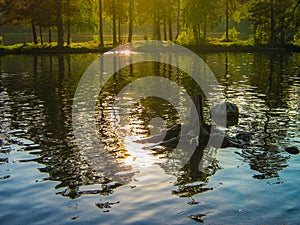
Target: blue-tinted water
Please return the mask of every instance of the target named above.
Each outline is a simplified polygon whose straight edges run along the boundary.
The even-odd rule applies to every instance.
[[[87,68],[98,56],[93,54],[87,55],[0,56],[0,115],[1,119],[0,134],[1,143],[0,164],[0,224],[177,224],[196,224],[195,218],[207,224],[298,224],[299,200],[300,196],[299,185],[300,155],[292,155],[284,151],[285,146],[300,146],[299,130],[300,124],[299,116],[300,54],[273,55],[265,54],[222,53],[200,55],[210,67],[219,81],[218,89],[223,92],[227,100],[236,104],[240,110],[239,124],[226,129],[227,135],[234,135],[242,131],[252,132],[252,139],[250,145],[244,148],[231,148],[219,149],[215,158],[211,161],[206,174],[193,175],[189,167],[185,167],[179,170],[175,165],[177,161],[170,158],[170,149],[159,147],[152,149],[146,149],[130,140],[119,140],[116,136],[114,128],[114,109],[112,105],[114,98],[123,87],[137,78],[149,75],[157,75],[171,79],[187,89],[192,94],[198,91],[193,81],[180,71],[162,64],[142,63],[119,72],[108,82],[100,96],[96,114],[98,122],[99,134],[105,144],[105,148],[98,151],[107,151],[121,168],[118,172],[128,181],[122,184],[103,175],[103,169],[107,163],[102,156],[92,152],[87,155],[78,148],[72,132],[72,119],[71,114],[73,97],[80,78]],[[132,138],[143,138],[149,135],[149,121],[154,117],[160,117],[166,120],[166,127],[178,123],[178,116],[168,103],[154,98],[149,98],[136,105],[128,98],[123,107],[130,113],[132,120],[123,129],[129,129]]]

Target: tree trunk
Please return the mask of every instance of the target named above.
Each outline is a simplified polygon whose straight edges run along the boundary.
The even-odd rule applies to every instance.
[[[129,23],[128,38],[128,42],[130,43],[132,42],[133,28],[133,0],[129,0]]]
[[[169,9],[168,16],[168,22],[169,36],[169,40],[172,41],[173,39],[172,24],[172,11],[171,4],[170,0],[169,0],[169,4],[168,11]]]
[[[270,0],[270,12],[271,16],[270,21],[270,43],[271,45],[275,45],[276,44],[276,40],[275,25],[275,19],[274,4],[274,0]]]
[[[100,0],[98,1],[99,7],[99,35],[100,47],[103,47],[104,45],[103,29],[103,13],[102,0]]]
[[[193,29],[192,27],[194,36],[195,43],[196,45],[200,44],[200,42],[198,32],[198,28],[196,24],[193,24]]]
[[[116,7],[115,0],[112,0],[112,18],[113,22],[112,20],[113,24],[113,46],[116,46],[117,44],[117,38],[116,34],[117,36],[116,32],[117,34],[116,29]]]
[[[178,0],[178,4],[177,15],[177,31],[176,38],[179,36],[180,32],[180,9],[181,5],[180,7],[181,3],[180,5],[180,0]]]
[[[121,20],[122,19],[118,18],[118,42],[121,43],[122,43],[122,39],[121,24]]]
[[[58,0],[58,6],[57,4],[58,9],[57,16],[57,31],[58,45],[59,47],[63,47],[64,43],[64,36],[63,27],[62,10],[62,3],[61,1],[63,0]]]
[[[153,17],[153,40],[157,40],[157,11],[155,7]]]
[[[43,45],[43,39],[42,28],[39,24],[39,28],[40,40],[41,45]]]
[[[159,18],[156,25],[157,33],[157,40],[161,40],[161,33],[160,24],[160,20]]]
[[[285,13],[283,11],[281,18],[280,33],[280,44],[283,45],[285,44],[285,25],[284,21],[285,17]]]
[[[38,44],[37,36],[36,29],[34,22],[34,21],[31,22],[32,28],[33,40],[34,44]]]
[[[163,20],[163,24],[164,36],[164,40],[167,41],[167,26],[166,15],[165,13]]]
[[[160,22],[160,4],[159,0],[155,0],[154,6],[153,21],[153,39],[156,40],[161,40]]]
[[[225,40],[228,41],[229,41],[229,0],[226,0],[226,29],[225,34],[226,32],[226,36]]]
[[[67,46],[70,46],[71,40],[71,24],[70,19],[68,14],[67,23]]]
[[[52,41],[52,35],[51,30],[51,26],[49,26],[48,29],[48,33],[49,37],[48,35],[49,39],[49,43],[53,42]]]
[[[67,46],[70,46],[71,40],[71,27],[70,12],[70,0],[67,0]]]
[[[205,41],[206,40],[207,28],[207,14],[204,19],[204,23],[203,34],[203,40]]]

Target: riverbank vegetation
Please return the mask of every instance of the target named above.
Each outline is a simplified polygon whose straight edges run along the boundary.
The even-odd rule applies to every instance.
[[[41,1],[28,0],[0,0],[0,21],[2,38],[0,40],[2,52],[25,52],[44,51],[83,52],[104,51],[120,44],[142,39],[173,41],[177,43],[194,49],[211,50],[255,50],[268,48],[273,49],[280,49],[285,48],[297,50],[300,45],[300,0],[166,0],[162,1],[130,0],[48,0]],[[24,38],[19,43],[7,44],[13,37],[8,35],[13,32]],[[81,43],[75,40],[75,35],[90,33],[91,38]],[[31,39],[28,41],[28,33],[31,33]]]

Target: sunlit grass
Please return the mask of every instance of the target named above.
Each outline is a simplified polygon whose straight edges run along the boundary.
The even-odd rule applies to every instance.
[[[253,40],[249,39],[245,40],[225,41],[224,39],[220,38],[210,38],[207,40],[207,44],[209,45],[216,46],[221,46],[225,47],[234,46],[239,47],[237,46],[243,47],[247,47],[251,46],[253,47],[254,45]]]
[[[0,46],[0,52],[7,53],[21,53],[40,52],[45,52],[49,51],[53,52],[57,51],[58,52],[64,51],[62,52],[93,52],[107,50],[112,48],[113,47],[112,43],[108,42],[106,42],[104,46],[101,48],[99,47],[99,43],[92,41],[88,41],[90,42],[80,42],[70,43],[69,47],[65,42],[63,49],[57,46],[59,45],[55,42],[50,43],[46,42],[42,44],[26,43],[21,43],[10,45],[6,45]]]
[[[63,48],[59,47],[56,42],[51,42],[53,43],[46,42],[42,44],[26,43],[19,43],[11,45],[4,45],[0,46],[0,53],[4,54],[23,53],[36,53],[43,52],[60,53],[58,52],[67,53],[74,53],[98,52],[102,52],[107,51],[113,48],[113,43],[109,41],[105,42],[103,47],[99,47],[99,42],[92,40],[94,41],[80,42],[73,42],[68,46],[66,42]],[[201,51],[201,49],[207,51],[225,51],[229,50],[242,51],[240,52],[257,49],[259,46],[255,46],[253,39],[231,41],[227,41],[221,38],[208,38],[197,45],[193,42],[177,43],[196,51]],[[298,42],[293,45],[296,50],[300,47],[300,42]]]

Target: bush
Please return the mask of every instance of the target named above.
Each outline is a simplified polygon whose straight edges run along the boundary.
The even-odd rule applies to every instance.
[[[241,33],[237,31],[235,27],[231,28],[233,29],[229,29],[228,34],[228,36],[229,40],[233,41],[237,41],[238,39],[238,35]],[[225,41],[226,37],[226,32],[224,32],[223,36],[222,34],[222,39],[224,39]]]
[[[294,44],[298,46],[300,46],[300,32],[299,30],[296,34],[297,35],[294,35],[293,45]]]
[[[194,42],[194,40],[193,35],[188,34],[186,31],[182,31],[184,32],[181,32],[178,36],[176,40],[176,44],[177,43],[180,45],[188,45]]]
[[[3,38],[4,37],[0,36],[0,46],[3,46],[4,44]]]
[[[96,43],[100,42],[100,38],[99,35],[93,35],[93,42]]]
[[[153,39],[147,35],[144,35],[144,40],[147,40],[145,41],[150,40]]]

